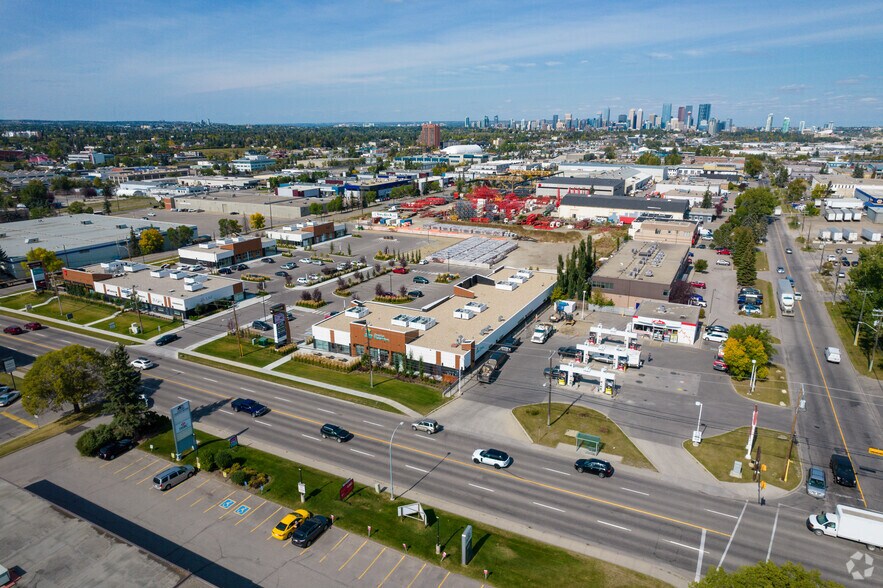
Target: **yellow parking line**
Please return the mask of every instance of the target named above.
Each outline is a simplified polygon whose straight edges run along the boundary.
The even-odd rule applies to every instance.
[[[450,570],[445,576],[441,582],[439,584],[437,588],[441,588],[442,586],[450,575],[451,574]]]
[[[204,499],[206,497],[201,497],[189,506],[192,508],[193,507]]]
[[[320,559],[320,563],[322,563],[328,555],[334,551],[335,551],[338,546],[348,537],[349,533],[347,532],[334,546],[334,547]]]
[[[364,576],[376,562],[379,558],[387,549],[388,548],[384,547],[366,568],[358,578],[360,581]]]
[[[256,507],[250,509],[249,512],[242,516],[240,520],[235,523],[234,526],[236,526],[245,520],[265,504],[268,502],[265,499],[264,502],[260,505]]]
[[[34,429],[38,428],[38,425],[30,421],[12,414],[6,411],[2,411],[4,412],[0,412],[0,415],[4,416],[12,420],[30,428]]]
[[[231,492],[220,501],[221,502],[222,502],[234,494],[235,494],[236,490],[235,490]],[[219,504],[219,501],[218,503],[214,503],[208,508],[203,512],[206,513],[213,508]]]
[[[366,539],[365,540],[359,547],[340,567],[338,571],[342,571],[342,570],[355,556],[367,543],[370,540]]]
[[[411,587],[420,575],[427,565],[427,563],[424,563],[420,570],[418,572],[412,580],[408,585],[407,588],[411,588]]]
[[[143,479],[136,483],[136,485],[139,485],[144,482],[151,479],[167,469],[167,468],[168,467],[164,466],[150,475],[149,475]],[[168,491],[174,490],[174,486],[173,488]]]
[[[142,457],[131,463],[115,471],[113,475],[115,475],[132,466],[138,463],[144,459],[146,458],[146,456],[142,456]]]
[[[193,488],[184,494],[175,499],[177,500],[175,501],[180,500],[188,495],[197,489],[201,488],[204,484],[208,483],[211,480],[208,478],[205,480],[197,486]]]
[[[159,459],[156,459],[140,469],[133,472],[124,478],[126,480],[136,475],[145,469],[149,468],[150,467],[159,461]]]
[[[279,512],[282,508],[281,506],[276,509],[276,510],[257,525],[249,532],[252,533],[256,530],[274,515]]]
[[[402,555],[400,559],[396,564],[385,577],[378,585],[378,588],[382,588],[383,585],[390,577],[400,565],[403,561],[405,559],[405,555]]]

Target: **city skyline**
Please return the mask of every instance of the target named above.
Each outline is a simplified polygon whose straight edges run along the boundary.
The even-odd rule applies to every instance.
[[[649,2],[631,3],[627,8],[608,2],[586,8],[579,3],[525,4],[491,1],[471,6],[468,15],[450,10],[450,4],[400,2],[297,4],[204,2],[174,7],[174,13],[156,11],[152,4],[92,4],[85,8],[50,0],[40,12],[23,2],[3,3],[0,12],[9,32],[0,41],[0,58],[6,89],[0,100],[0,119],[85,120],[208,120],[234,124],[457,120],[498,116],[501,120],[542,119],[571,112],[575,119],[589,119],[609,108],[616,114],[642,109],[645,121],[662,114],[663,104],[683,105],[712,104],[712,117],[743,127],[763,127],[768,113],[820,127],[832,120],[843,126],[878,125],[883,117],[883,76],[874,73],[873,56],[881,54],[883,4],[859,1],[835,12],[822,2],[780,3],[749,9],[704,3],[662,9]],[[577,22],[583,34],[562,34]]]

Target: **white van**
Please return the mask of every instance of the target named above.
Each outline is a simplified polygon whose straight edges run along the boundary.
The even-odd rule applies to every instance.
[[[825,347],[825,357],[828,362],[835,363],[840,363],[841,359],[840,350],[834,347]]]

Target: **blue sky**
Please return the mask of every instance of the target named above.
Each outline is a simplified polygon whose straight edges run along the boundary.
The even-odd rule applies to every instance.
[[[231,123],[447,120],[499,115],[501,119],[548,118],[555,114],[586,118],[609,106],[614,116],[633,107],[661,115],[662,103],[687,104],[712,103],[712,116],[744,126],[760,126],[771,111],[778,126],[784,116],[809,124],[874,125],[883,123],[883,77],[879,65],[883,50],[883,2],[649,2],[472,0],[468,2],[392,1],[231,2],[43,1],[0,0],[0,81],[0,119],[210,120]]]

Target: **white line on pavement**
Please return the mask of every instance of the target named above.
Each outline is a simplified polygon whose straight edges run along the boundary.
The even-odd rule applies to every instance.
[[[350,451],[360,454],[370,457],[374,457],[374,455],[366,452],[351,448],[350,447]]]
[[[70,345],[72,345],[74,344],[70,341],[66,339],[58,339],[61,341]]]
[[[251,389],[243,387],[240,387],[240,390],[251,393],[255,393],[255,391]]]
[[[177,397],[182,400],[190,402],[189,401],[189,399],[179,396]]]
[[[384,427],[384,425],[369,421],[365,420],[362,421],[362,422],[370,425],[382,428]]]
[[[182,371],[176,370],[173,369],[172,371],[177,374],[180,375],[184,374],[183,373]]]
[[[644,492],[631,489],[623,487],[620,489],[637,494],[640,494],[645,496],[649,496],[649,493]]]
[[[204,380],[215,383],[218,383],[217,380],[212,379],[207,377],[203,377]]]
[[[740,523],[749,502],[745,501],[743,508],[738,518],[733,530],[732,534],[731,534],[726,547],[722,554],[721,558],[717,567],[719,570],[722,566],[724,561],[732,542],[735,537]]]
[[[536,502],[532,502],[534,505],[552,510],[554,510],[562,513],[566,512],[564,510],[551,506]]]
[[[303,437],[314,440],[319,441],[320,441],[320,439],[316,437],[309,435],[305,434],[301,434],[302,436]]]
[[[597,520],[598,523],[611,527],[612,527],[623,530],[631,533],[631,529],[614,524],[601,520]]]
[[[222,409],[219,409],[220,412],[230,415],[233,415],[233,413]]]
[[[704,548],[706,537],[706,529],[702,529],[700,544],[699,549],[699,555],[695,575],[694,581],[698,583],[701,579],[702,562],[704,555]]]
[[[666,542],[683,548],[701,552],[703,548],[699,548],[691,546],[677,542],[669,540],[666,540]]]
[[[337,414],[333,411],[332,411],[320,408],[315,409],[317,410],[325,413],[332,414]]]
[[[424,469],[406,464],[405,467],[414,470],[424,473],[429,473],[429,471]]]
[[[265,426],[272,427],[272,425],[259,420],[254,421],[259,424],[261,424]]]
[[[478,489],[484,490],[490,492],[495,492],[495,490],[481,486],[470,483],[467,484]]]
[[[709,509],[704,509],[705,511],[722,516],[731,518],[735,519],[739,518],[735,515],[731,515],[731,514],[724,513]]]
[[[769,544],[768,550],[765,561],[769,562],[770,557],[773,545],[773,541],[776,533],[778,519],[779,517],[779,507],[777,506],[775,519]]]
[[[543,469],[548,471],[564,475],[568,476],[572,475],[570,473],[564,472],[557,470],[549,468],[544,467]]]
[[[429,440],[435,442],[436,440],[434,437],[420,433],[414,433],[415,436]]]

